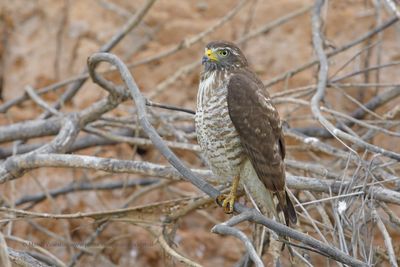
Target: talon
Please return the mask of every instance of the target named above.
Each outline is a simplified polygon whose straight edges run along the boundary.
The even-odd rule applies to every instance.
[[[233,213],[234,208],[234,204],[237,197],[236,196],[237,189],[239,184],[239,180],[240,178],[239,176],[235,176],[233,180],[231,189],[229,194],[228,195],[224,194],[219,195],[216,199],[216,201],[219,205],[223,207],[223,209],[226,214],[230,214]]]
[[[233,194],[225,195],[227,194],[222,194],[218,196],[216,200],[218,204],[222,206],[224,211],[226,214],[230,214],[233,213],[235,200],[236,200],[236,196]]]

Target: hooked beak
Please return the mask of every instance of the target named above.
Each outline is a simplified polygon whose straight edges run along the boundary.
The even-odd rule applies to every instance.
[[[207,49],[206,47],[204,55],[202,58],[202,64],[206,63],[204,62],[213,61],[218,61],[218,59],[215,53],[210,49]]]

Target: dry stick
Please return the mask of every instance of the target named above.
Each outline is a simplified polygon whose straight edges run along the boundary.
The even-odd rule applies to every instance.
[[[351,73],[343,75],[343,76],[332,79],[328,82],[332,83],[336,83],[342,80],[367,72],[375,70],[379,70],[385,68],[399,65],[400,63],[400,61],[393,61],[395,62],[390,62],[385,64],[381,64],[374,66],[370,66],[370,67],[355,71]]]
[[[86,78],[89,77],[88,74],[84,74],[77,76],[58,82],[42,88],[43,89],[37,90],[37,94],[39,95],[47,93],[59,89],[68,84],[72,82],[75,82]],[[26,93],[16,98],[10,100],[1,105],[0,106],[0,113],[4,113],[8,111],[12,106],[21,104],[23,102],[29,99],[28,93],[27,95]]]
[[[78,134],[80,129],[79,126],[79,118],[75,115],[71,115],[65,117],[62,121],[63,125],[58,134],[50,143],[43,146],[24,155],[18,156],[14,156],[7,159],[4,163],[0,165],[0,179],[4,182],[10,179],[11,180],[19,177],[24,174],[25,169],[20,167],[16,162],[24,161],[28,161],[33,158],[37,155],[41,153],[45,154],[48,153],[63,153],[71,146]]]
[[[98,191],[99,190],[111,190],[141,186],[139,187],[150,185],[158,182],[158,179],[152,179],[146,178],[148,179],[130,180],[128,182],[124,181],[111,182],[107,183],[96,183],[86,182],[72,183],[60,188],[51,190],[48,192],[53,198],[73,192],[87,191],[94,190]],[[39,193],[32,195],[27,195],[15,201],[16,206],[32,202],[36,204],[46,199],[46,193]]]
[[[45,110],[53,115],[60,116],[62,115],[62,113],[50,106],[42,99],[40,97],[31,86],[26,86],[25,89],[26,92],[35,103]]]
[[[27,222],[29,223],[29,226],[32,226],[34,230],[40,231],[55,241],[57,241],[62,242],[62,243],[71,247],[73,247],[79,250],[82,250],[89,254],[93,252],[90,250],[92,249],[81,246],[76,246],[76,243],[69,239],[68,240],[61,236],[55,232],[50,231],[46,226],[43,226],[33,220],[29,220],[28,218]]]
[[[258,8],[256,8],[259,2],[259,0],[252,0],[248,12],[246,16],[247,16],[243,23],[243,29],[241,34],[240,35],[242,36],[249,32],[251,28],[253,22],[257,9]],[[246,48],[246,44],[242,44],[244,45],[242,47],[244,51]]]
[[[53,67],[54,67],[54,76],[56,80],[58,80],[60,75],[61,55],[63,51],[63,36],[66,30],[66,25],[68,22],[69,15],[70,9],[70,1],[68,0],[64,0],[64,3],[62,7],[61,13],[61,19],[57,30],[56,35],[55,59]]]
[[[326,54],[327,57],[331,57],[340,53],[360,43],[382,31],[386,29],[398,21],[399,19],[398,17],[394,17],[381,25],[370,31],[358,38]],[[264,82],[265,86],[268,87],[281,81],[285,80],[288,76],[292,77],[296,74],[305,70],[319,63],[319,59],[315,59],[306,63],[301,66],[288,71],[270,80]]]
[[[279,18],[264,25],[253,31],[246,34],[237,40],[235,41],[240,44],[247,41],[261,34],[265,34],[272,30],[272,29],[285,23],[291,20],[292,19],[304,14],[305,13],[309,11],[312,7],[312,5],[308,5],[301,8],[285,15]]]
[[[109,224],[109,221],[106,221],[99,224],[96,229],[84,242],[85,245],[93,243],[96,238],[102,233]],[[77,262],[83,254],[83,251],[78,252],[80,253],[75,254],[67,266],[70,267],[74,267]]]
[[[231,226],[230,225],[230,220],[227,220],[229,221],[219,224],[215,225],[211,230],[211,232],[216,233],[222,235],[231,235],[241,240],[245,246],[247,252],[250,259],[254,262],[255,266],[259,267],[263,267],[264,265],[262,261],[254,248],[252,243],[248,237],[241,231]]]
[[[367,114],[367,110],[374,110],[390,101],[396,97],[400,96],[400,86],[398,86],[389,89],[374,97],[361,107],[358,108],[351,113],[350,116],[356,119],[361,119]],[[330,131],[325,128],[311,127],[303,127],[301,128],[292,128],[296,131],[304,134],[308,136],[328,138],[332,138],[333,136]],[[354,123],[350,121],[346,121],[344,124],[351,127]]]
[[[395,83],[329,83],[330,86],[345,87],[352,87],[364,88],[369,87],[367,88],[374,87],[395,87],[400,86],[400,83],[393,82]]]
[[[131,195],[129,197],[124,203],[125,203],[122,207],[122,208],[126,208],[135,200],[139,197],[148,192],[160,187],[161,186],[166,186],[167,183],[161,182],[141,189],[137,191]],[[100,224],[100,226],[96,228],[95,232],[90,235],[87,239],[85,239],[83,243],[86,245],[90,245],[104,230],[111,222],[109,221],[105,221],[104,223]],[[79,253],[75,254],[68,265],[70,267],[74,266],[77,262],[83,255],[85,251],[80,251]]]
[[[76,151],[85,149],[96,146],[104,146],[117,144],[120,141],[112,140],[99,136],[90,134],[82,137],[77,138],[73,144],[66,152],[70,153]],[[32,144],[26,144],[19,146],[15,149],[12,147],[4,148],[0,148],[0,159],[4,159],[11,156],[15,154],[23,154],[29,152],[38,148],[46,144],[44,143],[36,143]],[[113,134],[119,136],[132,136],[132,130],[128,129],[124,129],[120,130],[111,132]]]
[[[374,209],[372,212],[372,215],[373,217],[376,221],[378,228],[380,231],[384,240],[385,245],[387,249],[387,253],[389,258],[390,265],[393,267],[398,267],[398,266],[395,253],[393,247],[391,238],[382,220],[377,213],[378,212]]]
[[[53,264],[58,267],[66,267],[66,265],[58,258],[49,251],[46,249],[40,246],[37,246],[33,245],[28,241],[15,236],[5,236],[5,238],[6,238],[13,241],[24,244],[27,247],[31,246],[31,247],[47,257],[48,257]]]
[[[201,265],[181,255],[169,245],[163,233],[154,231],[150,227],[146,227],[146,231],[147,229],[156,239],[167,254],[174,258],[178,261],[183,263],[187,266],[192,267],[201,267]]]
[[[108,52],[115,46],[133,29],[139,24],[155,2],[157,0],[148,0],[142,7],[142,8],[135,13],[121,29],[121,30],[114,35],[110,40],[99,49],[99,52]],[[54,107],[55,109],[59,109],[63,104],[67,102],[76,94],[87,79],[87,77],[74,82],[68,89],[60,98]],[[46,112],[43,117],[47,118],[49,114]],[[82,73],[83,75],[86,71],[86,68]]]
[[[386,150],[382,148],[368,143],[360,139],[346,133],[337,128],[326,119],[321,113],[319,106],[320,101],[324,98],[328,75],[328,63],[327,56],[323,49],[323,43],[320,30],[321,30],[320,14],[321,8],[324,2],[323,0],[319,0],[313,13],[312,20],[312,30],[313,42],[314,48],[319,59],[320,65],[320,69],[318,75],[318,79],[317,90],[315,94],[311,100],[311,110],[321,124],[338,140],[344,144],[340,139],[344,139],[373,152],[382,154],[383,155],[400,161],[400,154],[390,151]]]
[[[153,145],[153,143],[148,139],[138,137],[120,136],[104,131],[88,126],[84,129],[88,132],[101,136],[110,140],[127,143],[127,144],[138,145],[147,147]],[[201,148],[197,145],[188,143],[171,141],[165,141],[168,147],[175,149],[179,149],[183,150],[199,152]]]
[[[377,42],[371,43],[361,49],[350,58],[343,64],[331,75],[330,74],[329,80],[332,79],[341,71],[357,58],[363,53],[366,51],[367,54],[370,53],[371,49],[380,43],[379,41]]]
[[[385,203],[381,202],[379,202],[379,204],[386,213],[388,214],[390,222],[394,224],[398,227],[400,228],[400,218],[390,209],[389,208]]]
[[[395,2],[392,0],[385,0],[385,1],[389,7],[392,11],[393,12],[394,12],[397,17],[400,18],[400,12],[397,7]]]
[[[23,252],[15,250],[11,248],[8,248],[8,255],[12,263],[13,262],[16,266],[20,266],[39,267],[50,267],[50,266],[38,260],[30,255],[26,252]]]
[[[310,137],[294,129],[286,128],[284,128],[284,132],[285,136],[289,136],[303,143],[313,149],[313,150],[323,152],[329,155],[331,155],[337,157],[341,159],[346,159],[350,156],[351,156],[349,152],[344,151],[341,149],[328,144],[327,142],[324,142],[318,139],[319,138]]]
[[[14,218],[28,218],[33,219],[37,218],[54,219],[77,219],[90,218],[99,222],[103,221],[105,219],[113,219],[122,221],[125,219],[130,219],[135,220],[136,223],[140,222],[143,223],[152,223],[162,221],[158,213],[154,213],[156,209],[159,213],[162,210],[166,210],[171,211],[175,210],[177,205],[184,204],[192,201],[193,197],[184,197],[182,198],[174,199],[158,202],[131,207],[101,211],[91,212],[80,212],[65,214],[44,213],[3,207],[0,207],[0,213],[10,216],[17,216]],[[6,216],[0,219],[1,222],[8,221],[10,219]],[[147,217],[144,213],[148,215]]]
[[[57,134],[61,127],[61,120],[58,118],[50,118],[52,119],[33,121],[27,121],[23,122],[15,123],[11,125],[4,126],[0,126],[0,143],[14,141],[20,139],[28,139],[36,137],[40,137]]]
[[[373,112],[360,103],[357,103],[361,105],[356,111],[352,113],[353,117],[344,113],[331,109],[324,107],[319,108],[324,112],[332,114],[333,116],[345,119],[345,121],[337,125],[337,128],[345,130],[352,132],[349,128],[355,124],[362,126],[365,128],[372,129],[386,134],[391,136],[400,137],[400,133],[394,132],[386,129],[382,127],[371,124],[355,118],[367,113],[371,114]],[[285,97],[287,98],[278,98],[273,100],[273,103],[296,103],[294,104],[309,106],[309,102],[292,98]],[[310,127],[305,128],[294,128],[295,130],[304,133],[306,129],[308,133],[312,132],[313,133],[323,134],[325,131],[327,136],[323,137],[331,136],[329,132],[324,128]],[[397,91],[400,95],[400,87],[393,91]],[[377,101],[369,102],[370,103],[375,104]],[[382,102],[376,104],[381,105]],[[345,94],[346,97],[351,97],[349,96]],[[376,98],[372,99],[376,101]],[[379,116],[378,114],[374,116]],[[383,120],[385,118],[380,118]],[[310,136],[315,136],[314,134]],[[390,99],[387,100],[390,101]]]
[[[183,176],[178,173],[174,168],[148,162],[127,160],[122,160],[80,155],[56,154],[39,154],[27,161],[20,157],[16,157],[13,165],[15,165],[25,169],[32,169],[40,167],[81,168],[89,169],[114,173],[128,173],[159,177],[175,180],[182,180]],[[200,170],[198,169],[193,171],[202,177],[209,176],[210,181],[217,181],[212,179],[213,175],[209,170]],[[0,166],[0,174],[4,171],[4,166]],[[4,179],[0,179],[0,184],[7,181]],[[12,177],[15,179],[18,177]]]
[[[23,158],[16,158],[13,163],[20,168],[25,169],[31,169],[43,167],[78,168],[82,168],[113,173],[126,173],[137,174],[175,180],[182,180],[184,177],[172,167],[147,162],[126,160],[121,160],[79,155],[55,154],[37,154],[28,161]],[[295,176],[287,174],[287,185],[290,189],[305,190],[328,193],[339,193],[341,186],[348,187],[351,183],[346,181],[342,182],[309,177]],[[365,190],[364,195],[373,194],[376,200],[400,205],[400,193],[392,190],[367,184],[369,185],[366,189],[359,186],[355,186],[351,187],[352,190],[359,191]],[[210,182],[217,182],[218,178],[213,175],[211,171],[202,169],[193,169],[192,171],[197,176],[203,177]],[[5,182],[5,179],[0,179],[0,184]]]
[[[114,3],[110,2],[106,0],[100,0],[99,2],[102,7],[106,9],[116,13],[119,16],[128,18],[132,15],[131,12],[126,10],[120,6]]]
[[[58,118],[49,118],[51,119],[22,122],[6,126],[0,126],[0,143],[12,141],[20,139],[27,139],[35,137],[40,137],[49,135],[53,135],[59,132],[59,131],[62,126],[62,121]],[[78,117],[81,117],[81,122],[83,126],[90,122],[98,119],[103,114],[113,109],[128,98],[127,92],[121,88],[116,88],[120,91],[115,94],[108,96],[108,98],[98,101],[87,108],[77,113]]]
[[[162,104],[153,102],[147,99],[146,100],[146,105],[148,106],[161,108],[170,110],[179,111],[194,115],[195,113],[195,111],[189,109],[178,107],[175,106]]]
[[[92,78],[97,84],[104,84],[106,80],[96,74],[91,66],[95,66],[103,60],[117,67],[122,79],[130,92],[136,104],[140,124],[161,154],[190,182],[198,188],[213,198],[216,198],[220,193],[219,191],[202,179],[197,176],[183,164],[180,160],[164,143],[162,139],[147,119],[146,112],[146,107],[145,100],[132,77],[127,67],[115,56],[111,54],[101,53],[97,53],[90,56],[88,60]],[[248,208],[238,203],[235,203],[234,210],[240,213],[247,212],[250,220],[260,223],[280,234],[300,241],[320,251],[336,260],[352,266],[366,266],[366,264],[349,256],[337,249],[329,246],[313,238],[272,220],[266,218],[258,212]]]
[[[14,163],[20,161],[28,161],[36,156],[36,154],[45,153],[57,153],[64,152],[69,149],[76,137],[82,127],[92,121],[97,119],[106,112],[113,109],[121,102],[127,99],[126,91],[119,87],[111,88],[111,82],[106,82],[102,88],[108,90],[110,94],[107,99],[104,99],[95,103],[81,112],[67,115],[64,120],[57,119],[54,123],[59,125],[55,130],[59,132],[55,139],[50,143],[36,150],[24,155],[11,157],[6,160],[0,167],[0,179],[4,182],[8,179],[15,179],[23,174],[24,169],[20,168]],[[18,126],[16,130],[15,134],[18,134]],[[33,129],[38,130],[36,125]],[[61,129],[57,128],[63,125]],[[0,130],[0,138],[2,132]]]
[[[354,119],[354,118],[350,116],[340,112],[330,109],[323,107],[321,107],[321,110],[339,117],[346,119],[346,123],[348,120],[351,124],[355,124],[365,127],[363,128],[371,129],[384,133],[391,136],[400,137],[400,133],[391,131],[379,126],[377,126],[364,122],[361,120]],[[347,125],[346,125],[347,127],[349,126]]]
[[[11,263],[8,254],[8,247],[6,242],[2,233],[0,231],[0,262],[1,266],[6,267],[11,267]]]
[[[88,135],[76,139],[73,145],[69,148],[67,152],[72,152],[88,148],[95,146],[104,146],[116,144],[122,142],[129,142],[140,145],[146,147],[152,145],[151,141],[146,138],[138,137],[139,138],[127,139],[125,141],[124,137],[132,137],[134,129],[134,127],[128,127],[128,129],[124,129],[113,131],[103,135]],[[44,143],[35,143],[31,144],[27,144],[21,145],[16,148],[12,146],[8,147],[0,148],[0,159],[4,159],[15,154],[23,154],[31,151],[46,144]],[[176,145],[180,148],[191,151],[199,151],[199,147],[193,144],[177,143],[176,141]],[[7,136],[12,136],[16,129],[15,127],[13,131],[8,132]],[[101,124],[96,124],[95,127],[105,126]],[[21,131],[25,131],[25,129],[22,123],[21,127],[22,127]],[[41,132],[38,133],[43,133],[42,129],[34,128]],[[117,125],[118,127],[122,126],[126,127],[127,126],[125,121],[125,125]],[[49,119],[52,121],[57,122],[57,119]],[[171,142],[171,147],[173,147],[175,142]],[[55,131],[59,130],[56,127],[54,130]],[[55,124],[58,125],[59,121]],[[1,132],[0,134],[0,140],[1,138]],[[44,125],[48,125],[47,123]],[[113,136],[110,138],[108,137]]]
[[[355,98],[350,95],[340,88],[335,85],[331,85],[336,89],[338,89],[341,94],[353,103],[359,106],[359,108],[363,109],[364,112],[361,113],[363,113],[365,112],[372,116],[374,119],[381,120],[385,120],[382,116],[369,109],[365,107],[363,103],[360,102]],[[360,116],[362,116],[361,114]]]

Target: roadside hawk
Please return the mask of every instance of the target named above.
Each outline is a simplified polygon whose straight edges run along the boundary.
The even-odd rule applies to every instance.
[[[285,182],[285,169],[284,165],[285,145],[280,118],[276,108],[273,104],[264,85],[249,68],[247,60],[241,51],[235,44],[225,41],[214,41],[207,45],[202,59],[203,69],[198,91],[195,121],[197,138],[199,143],[211,169],[216,176],[233,178],[232,186],[229,194],[218,196],[226,213],[232,213],[239,183],[241,183],[263,214],[268,212],[288,225],[297,221],[295,209],[287,193]]]

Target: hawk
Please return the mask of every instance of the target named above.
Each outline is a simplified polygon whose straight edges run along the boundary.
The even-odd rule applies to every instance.
[[[235,44],[225,41],[214,41],[207,45],[202,59],[203,69],[201,76],[197,98],[197,105],[195,118],[196,132],[199,143],[213,173],[221,177],[233,177],[232,186],[229,194],[218,197],[226,213],[232,213],[238,187],[241,183],[263,214],[269,212],[276,216],[278,220],[282,220],[282,211],[284,216],[284,222],[288,225],[297,221],[295,209],[288,195],[285,183],[285,169],[284,165],[285,151],[285,143],[279,114],[261,80],[249,69],[247,60],[242,52]]]

